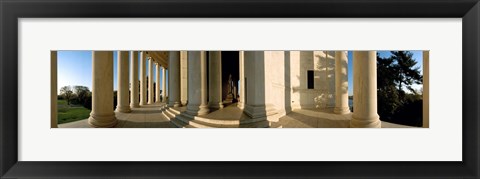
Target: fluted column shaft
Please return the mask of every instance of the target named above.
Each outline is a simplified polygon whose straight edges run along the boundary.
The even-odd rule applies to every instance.
[[[139,107],[139,96],[138,69],[138,52],[136,51],[130,51],[130,76],[130,107],[132,108]]]
[[[93,51],[92,56],[92,110],[89,117],[88,122],[91,126],[96,127],[112,127],[117,124],[117,120],[113,111],[113,57],[113,52],[109,51]]]
[[[209,54],[209,86],[208,90],[209,94],[208,107],[216,109],[223,108],[222,95],[222,70],[221,55],[221,51],[210,51]]]
[[[146,76],[146,56],[145,52],[141,52],[140,55],[140,92],[140,105],[145,105],[147,104],[147,100],[146,96],[147,94],[146,83],[147,85]]]
[[[348,62],[347,51],[336,51],[335,54],[335,104],[334,113],[341,114],[345,114],[350,113],[350,111],[348,101]]]
[[[169,102],[169,106],[173,107],[177,107],[181,106],[180,97],[180,52],[178,51],[170,51],[169,54],[169,76],[168,74],[169,79],[169,83],[168,87],[169,87],[168,93],[169,99],[168,97]]]
[[[160,103],[161,102],[160,97],[160,66],[157,62],[156,64],[156,76],[155,93],[155,101],[156,103]]]
[[[238,107],[242,109],[244,108],[245,102],[245,75],[244,70],[245,72],[244,65],[244,51],[240,51],[239,54],[239,69],[240,87],[239,86],[240,94],[240,98],[237,104]]]
[[[154,94],[153,85],[153,60],[154,59],[150,58],[148,60],[148,69],[149,73],[148,78],[148,104],[152,104],[154,103],[153,99]]]
[[[353,79],[354,77],[353,86],[354,105],[352,119],[349,126],[353,127],[381,128],[381,121],[379,120],[379,116],[377,112],[377,84],[376,61],[376,51],[354,51],[353,54]]]
[[[117,104],[116,111],[119,112],[127,113],[131,112],[131,110],[129,104],[129,98],[128,100],[129,94],[129,61],[128,63],[129,57],[129,52],[127,51],[117,51],[117,67],[118,65],[117,72],[118,81],[117,84]]]
[[[205,51],[188,51],[188,82],[189,80],[188,89],[188,98],[187,113],[191,115],[201,115],[208,114],[210,110],[209,109],[207,103],[207,88],[206,59],[206,55]]]
[[[180,87],[181,95],[180,100],[182,104],[183,105],[187,105],[188,97],[188,66],[187,51],[181,51],[180,54],[180,66],[181,70],[180,75],[181,76],[180,79],[181,83]]]
[[[168,103],[166,102],[168,102],[166,96],[166,68],[164,67],[162,67],[162,92],[161,90],[162,98],[162,102]]]

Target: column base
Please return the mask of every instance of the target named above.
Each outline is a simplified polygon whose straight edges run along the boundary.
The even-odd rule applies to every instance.
[[[228,94],[225,100],[224,99],[224,103],[232,103],[233,101],[233,94]]]
[[[131,111],[131,110],[130,106],[117,106],[115,111],[118,112],[126,113],[130,113]]]
[[[209,108],[218,109],[224,108],[224,106],[222,102],[217,102],[219,103],[210,103],[208,104]]]
[[[260,118],[269,116],[277,113],[277,112],[273,105],[245,105],[244,110],[243,112],[248,116],[252,118]]]
[[[240,101],[237,103],[237,107],[241,109],[244,109],[245,107],[244,103]]]
[[[130,108],[137,108],[141,106],[138,104],[132,104],[131,103]]]
[[[178,102],[169,102],[168,106],[171,107],[180,107],[183,105],[181,103],[177,101]]]
[[[113,127],[117,124],[118,120],[116,118],[114,113],[112,111],[112,114],[108,115],[99,115],[93,114],[91,113],[89,118],[88,119],[88,124],[93,127],[97,128],[101,127],[102,128],[106,128]]]
[[[200,115],[204,115],[209,113],[210,111],[210,110],[207,105],[199,105],[190,104],[186,106],[188,107],[187,108],[186,113],[194,116]]]
[[[140,101],[139,105],[141,106],[146,105],[146,102],[142,101]]]
[[[378,115],[368,118],[361,118],[357,116],[353,115],[352,114],[352,118],[350,122],[350,127],[353,128],[381,128],[381,122]]]
[[[350,111],[349,107],[335,107],[333,111],[334,113],[339,114],[349,114],[350,112]]]

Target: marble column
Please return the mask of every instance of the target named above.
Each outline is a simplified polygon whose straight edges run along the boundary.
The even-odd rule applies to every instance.
[[[272,59],[273,53],[285,53],[280,51],[276,52],[266,51],[244,51],[244,66],[246,82],[245,83],[246,89],[245,87],[246,101],[244,111],[245,114],[252,118],[260,118],[272,115],[276,112],[275,106],[270,102],[273,101],[269,99],[268,95],[272,92],[270,86],[271,81],[268,78],[268,73],[267,69],[271,69],[272,68],[266,65],[266,60],[271,61]]]
[[[171,76],[169,75],[170,71],[168,67],[167,67],[165,72],[166,76],[165,78],[167,79],[166,82],[165,91],[166,101],[168,104],[169,94],[169,87],[168,87],[170,83],[168,80],[168,76]]]
[[[347,56],[348,52],[346,51],[336,51],[335,54],[335,104],[334,113],[339,114],[345,114],[350,113],[349,105],[348,92],[348,58]]]
[[[138,69],[138,51],[130,51],[130,72],[131,70],[130,77],[130,85],[131,83],[130,90],[130,106],[131,108],[135,108],[139,107],[139,96]]]
[[[169,76],[168,74],[169,79],[169,83],[168,87],[169,87],[168,93],[169,99],[168,97],[170,107],[177,107],[181,106],[180,97],[180,52],[178,51],[170,51],[169,54]]]
[[[129,104],[129,98],[128,100],[129,94],[129,61],[128,63],[129,57],[129,52],[127,51],[117,51],[117,76],[118,80],[117,85],[117,102],[116,111],[119,112],[127,113],[131,112],[131,110]]]
[[[239,109],[244,109],[245,101],[245,85],[244,62],[244,51],[240,51],[239,54],[239,71],[240,87],[239,85],[240,95],[239,100],[237,104],[237,107],[241,108]]]
[[[423,89],[422,93],[423,97],[423,123],[422,127],[427,128],[429,128],[429,51],[423,51]]]
[[[376,60],[376,51],[353,51],[353,94],[354,98],[353,105],[354,105],[352,118],[350,123],[350,127],[355,128],[381,128],[381,122],[377,113],[377,83]]]
[[[146,96],[147,94],[146,83],[147,85],[146,76],[146,53],[144,52],[140,52],[140,88],[140,105],[145,105],[147,104],[147,100]]]
[[[189,80],[188,89],[188,98],[187,113],[191,115],[204,115],[209,113],[209,109],[207,103],[207,88],[206,55],[206,51],[188,51],[188,82]]]
[[[209,86],[208,90],[209,94],[208,107],[216,109],[223,108],[222,95],[222,68],[221,55],[221,51],[210,51],[209,54]]]
[[[92,110],[88,119],[88,123],[93,127],[113,127],[117,124],[117,120],[114,113],[113,108],[113,69],[113,51],[93,51],[92,56]]]
[[[153,85],[153,58],[149,57],[151,58],[148,58],[148,69],[149,73],[148,78],[148,104],[152,104],[154,103],[153,98],[154,94]]]
[[[162,67],[162,92],[161,90],[162,96],[162,102],[167,103],[166,92],[166,68],[164,67]]]
[[[180,64],[181,68],[180,77],[181,85],[180,89],[181,93],[181,101],[182,105],[187,105],[188,99],[188,66],[187,51],[181,51],[180,54]]]
[[[156,103],[160,103],[161,102],[160,97],[160,64],[156,63],[156,74],[155,91],[155,101]]]
[[[51,112],[51,123],[50,127],[52,128],[56,128],[58,127],[57,122],[58,124],[57,113],[57,95],[58,97],[57,90],[57,51],[51,51],[51,97],[51,108],[50,106]]]

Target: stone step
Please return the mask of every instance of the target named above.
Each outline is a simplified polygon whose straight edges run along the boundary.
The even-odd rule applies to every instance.
[[[189,125],[190,125],[196,128],[218,128],[221,127],[214,124],[209,124],[201,121],[191,120],[190,122],[189,120]]]
[[[177,114],[176,119],[181,121],[187,124],[189,124],[193,119],[188,116],[186,116],[183,114],[179,115],[178,116]]]
[[[178,119],[185,123],[187,123],[193,127],[200,128],[265,128],[270,126],[270,122],[268,121],[260,121],[251,123],[243,124],[218,124],[210,123],[203,121],[195,119],[192,119],[191,116],[182,114],[182,115],[177,116],[176,119]]]
[[[175,118],[177,115],[171,112],[171,110],[167,108],[164,112],[165,113],[169,116],[173,118]]]
[[[189,122],[189,124],[195,127],[210,128],[267,128],[270,126],[270,122],[268,121],[262,121],[244,124],[236,125],[222,125],[216,124],[206,123],[202,121],[194,120],[193,120]]]
[[[166,114],[166,113],[162,112],[161,115],[170,121],[174,118],[169,116]]]
[[[193,126],[189,125],[189,124],[182,121],[178,119],[175,118],[170,121],[177,127],[182,128],[194,128]]]
[[[168,107],[168,109],[170,112],[176,114],[174,115],[179,115],[182,113],[176,109]]]
[[[163,115],[167,116],[169,118],[173,118],[175,117],[166,112],[166,111],[165,107],[164,109],[161,109]]]
[[[235,126],[241,125],[263,121],[267,120],[267,117],[250,119],[241,119],[243,120],[235,119],[213,119],[207,118],[200,116],[193,116],[185,113],[181,115],[183,115],[193,120],[197,121],[201,121],[208,124],[217,125],[237,125]]]
[[[219,119],[211,119],[203,117],[197,116],[193,116],[186,113],[182,113],[175,109],[168,107],[164,107],[162,110],[162,114],[173,123],[176,127],[183,127],[206,128],[262,128],[270,126],[270,122],[266,120],[268,118],[264,117],[265,118],[245,119],[241,120],[235,119],[228,120],[228,119],[223,120]]]

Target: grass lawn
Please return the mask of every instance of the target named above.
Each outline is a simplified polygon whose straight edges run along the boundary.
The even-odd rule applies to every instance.
[[[89,109],[82,107],[71,107],[67,105],[65,100],[58,100],[57,105],[58,103],[58,124],[61,124],[76,121],[88,118],[90,114],[91,111]]]

